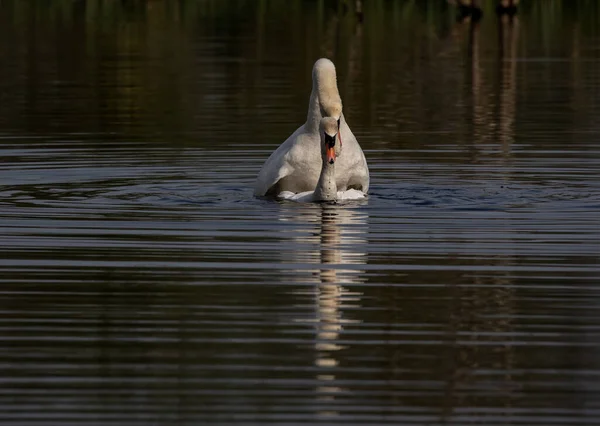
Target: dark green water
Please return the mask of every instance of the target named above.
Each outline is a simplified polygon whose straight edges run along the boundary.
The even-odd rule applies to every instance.
[[[197,425],[201,424],[486,425],[590,425],[600,423],[600,9],[594,2],[524,1],[516,19],[499,21],[489,1],[480,25],[455,22],[455,11],[441,2],[364,0],[364,23],[326,1],[73,1],[33,2],[0,0],[0,423],[18,425]],[[306,118],[312,62],[323,55],[335,60],[346,118],[365,151],[371,171],[371,194],[367,202],[337,206],[303,205],[253,199],[252,183],[264,159]]]

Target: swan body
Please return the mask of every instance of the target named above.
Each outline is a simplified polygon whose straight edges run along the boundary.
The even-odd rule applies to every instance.
[[[320,120],[320,141],[319,145],[321,153],[321,169],[317,184],[313,191],[304,191],[299,193],[295,193],[290,191],[282,191],[278,196],[279,199],[285,199],[293,201],[302,202],[337,201],[356,200],[366,198],[366,194],[361,191],[354,189],[349,189],[342,191],[338,191],[336,179],[336,165],[342,151],[341,143],[337,143],[338,135],[338,124],[336,120],[331,117],[325,117]]]
[[[321,173],[320,146],[321,137],[319,133],[320,120],[324,117],[332,117],[338,126],[338,136],[343,146],[343,153],[336,159],[335,180],[337,188],[342,192],[352,188],[367,194],[369,186],[369,172],[364,153],[345,120],[342,110],[342,105],[337,86],[335,66],[330,60],[323,58],[316,61],[313,67],[312,76],[313,82],[306,122],[301,126],[271,154],[260,171],[255,183],[254,192],[255,196],[276,195],[286,192],[297,194],[315,189]]]

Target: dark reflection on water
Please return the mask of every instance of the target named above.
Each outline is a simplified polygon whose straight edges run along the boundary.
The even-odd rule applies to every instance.
[[[600,420],[600,213],[598,7],[592,2],[523,2],[518,17],[498,19],[488,1],[481,23],[456,22],[454,10],[442,2],[364,1],[364,23],[332,2],[260,1],[98,2],[0,2],[0,421],[10,424],[364,424],[597,424]],[[305,118],[312,62],[324,54],[336,60],[346,116],[366,152],[372,175],[372,193],[366,202],[341,205],[303,205],[253,199],[251,184],[266,156]]]

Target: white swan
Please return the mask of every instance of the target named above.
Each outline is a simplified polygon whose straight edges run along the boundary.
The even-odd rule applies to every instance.
[[[270,155],[260,171],[255,184],[254,192],[255,196],[277,195],[285,191],[296,193],[314,190],[320,175],[320,146],[319,124],[322,117],[332,117],[338,126],[338,137],[343,148],[343,153],[336,162],[335,179],[338,190],[357,189],[366,194],[369,187],[369,172],[364,153],[346,122],[342,110],[342,103],[338,92],[335,66],[330,60],[323,58],[315,62],[312,72],[313,83],[308,112],[307,121]]]
[[[286,199],[301,202],[326,201],[355,200],[362,199],[366,197],[365,193],[355,189],[349,189],[345,191],[338,191],[336,180],[336,161],[340,156],[342,149],[342,143],[335,143],[338,136],[338,125],[336,120],[331,117],[325,117],[320,120],[319,133],[320,139],[321,163],[321,170],[317,184],[314,191],[307,191],[299,193],[294,193],[290,191],[284,191],[279,194],[278,198]]]

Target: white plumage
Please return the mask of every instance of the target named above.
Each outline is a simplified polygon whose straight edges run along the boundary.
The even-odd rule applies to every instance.
[[[289,192],[295,194],[300,198],[301,193],[313,191],[316,187],[321,171],[321,157],[319,127],[321,117],[331,117],[340,123],[338,135],[343,147],[343,151],[336,160],[335,177],[338,192],[344,192],[350,188],[366,194],[369,187],[369,172],[364,153],[345,120],[342,110],[342,103],[338,92],[335,65],[329,60],[322,58],[314,64],[312,73],[313,83],[306,122],[301,126],[271,154],[261,169],[255,183],[254,194],[258,196],[276,196]]]

